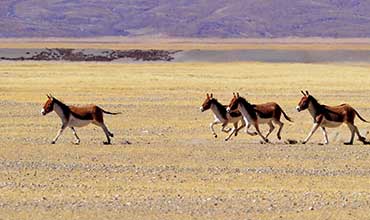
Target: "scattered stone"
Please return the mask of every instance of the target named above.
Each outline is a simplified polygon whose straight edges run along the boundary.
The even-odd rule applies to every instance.
[[[285,142],[285,144],[296,144],[299,142],[297,140],[289,139],[288,138]]]
[[[124,140],[122,143],[122,144],[127,145],[131,145],[133,143],[127,140]]]

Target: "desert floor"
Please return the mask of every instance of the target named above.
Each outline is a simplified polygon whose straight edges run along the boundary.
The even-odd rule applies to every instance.
[[[345,102],[351,104],[365,119],[370,119],[370,80],[369,73],[370,65],[349,63],[312,64],[247,62],[215,63],[101,63],[33,62],[0,62],[0,219],[191,219],[369,219],[370,199],[370,146],[356,141],[353,146],[346,146],[342,143],[350,138],[350,132],[346,126],[329,130],[330,145],[318,145],[324,141],[320,129],[307,144],[285,144],[284,139],[302,140],[312,127],[312,119],[307,111],[298,113],[294,110],[301,96],[300,89],[308,90],[324,104],[335,105]],[[276,131],[271,135],[269,144],[260,144],[260,138],[241,133],[226,143],[223,139],[227,136],[216,128],[220,138],[214,139],[209,130],[209,123],[214,119],[210,111],[200,113],[199,109],[207,92],[212,93],[221,102],[227,105],[236,90],[252,103],[278,102],[295,123],[290,123],[282,119],[285,124],[282,141],[277,140]],[[60,125],[60,120],[54,112],[44,117],[39,114],[49,92],[69,105],[94,103],[109,111],[119,111],[124,114],[115,116],[105,115],[106,123],[115,136],[112,145],[108,146],[102,144],[105,137],[101,129],[93,125],[77,129],[82,144],[72,145],[73,137],[71,130],[67,129],[55,145],[50,144]],[[356,119],[356,123],[363,134],[367,134],[370,125]],[[262,125],[262,130],[267,133],[267,125]]]

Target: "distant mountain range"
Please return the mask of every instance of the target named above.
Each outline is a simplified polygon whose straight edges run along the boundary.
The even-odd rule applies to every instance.
[[[206,38],[212,37],[223,38],[269,38],[292,37],[333,37],[337,38],[362,37],[370,37],[370,1],[362,0],[0,0],[0,37],[88,37],[111,36],[144,36]]]

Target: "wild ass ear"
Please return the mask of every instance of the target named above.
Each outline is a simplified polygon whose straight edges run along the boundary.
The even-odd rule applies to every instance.
[[[236,95],[233,91],[233,96],[236,97]]]
[[[54,98],[50,93],[46,95],[49,99],[53,99]]]
[[[238,98],[240,97],[238,91],[236,94],[237,99]]]
[[[210,98],[213,98],[213,93],[211,93],[210,96]]]
[[[308,91],[306,89],[306,93],[308,97],[310,95]]]
[[[207,93],[206,92],[206,97],[209,98],[209,94]]]
[[[302,96],[306,96],[306,95],[301,89],[301,93],[304,95]]]

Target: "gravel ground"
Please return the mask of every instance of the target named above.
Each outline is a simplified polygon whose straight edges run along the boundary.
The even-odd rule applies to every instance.
[[[259,144],[259,137],[250,137],[243,133],[226,143],[223,139],[226,134],[219,133],[219,139],[212,138],[208,125],[213,118],[209,112],[200,113],[198,109],[202,101],[203,91],[191,90],[187,94],[198,94],[193,96],[184,94],[188,87],[198,88],[190,83],[209,80],[201,77],[195,79],[197,67],[202,72],[211,72],[205,64],[193,65],[189,67],[194,74],[188,74],[188,66],[181,67],[185,73],[173,73],[174,67],[165,67],[168,72],[156,69],[163,66],[149,66],[140,73],[134,72],[146,67],[133,65],[123,66],[111,66],[99,64],[50,64],[23,64],[3,64],[0,76],[4,83],[0,87],[0,155],[0,219],[367,219],[370,208],[370,147],[356,141],[354,146],[346,146],[341,143],[350,137],[347,127],[329,130],[331,144],[325,146],[317,144],[322,140],[321,133],[316,134],[308,144],[283,144],[288,139],[301,140],[312,126],[308,113],[295,113],[293,107],[300,95],[291,90],[280,100],[293,100],[294,102],[282,102],[287,113],[295,119],[296,123],[286,123],[282,135],[284,140],[278,141],[275,133],[271,136],[269,144]],[[73,133],[67,129],[55,146],[50,144],[59,127],[59,118],[53,113],[44,117],[39,114],[45,98],[42,92],[49,89],[45,84],[55,80],[62,83],[52,84],[57,92],[57,96],[69,103],[89,103],[91,100],[109,111],[123,111],[123,115],[105,116],[106,123],[115,135],[112,146],[103,145],[104,136],[101,129],[92,125],[77,130],[81,140],[81,145],[72,145]],[[326,92],[320,93],[323,100],[331,100],[341,98],[351,100],[364,117],[368,118],[370,112],[363,104],[366,100],[366,93],[356,90],[351,93],[337,92],[337,96],[325,96]],[[30,73],[44,75],[37,83],[31,84],[26,80]],[[84,81],[74,84],[69,80],[79,68],[78,77],[87,81],[89,86]],[[219,98],[223,101],[229,99],[229,88],[217,85],[225,90]],[[260,99],[278,99],[274,90]],[[274,64],[273,68],[279,76],[286,70]],[[69,83],[75,86],[73,95],[64,88]],[[109,67],[113,68],[103,78],[99,73]],[[366,124],[358,123],[362,132],[367,133]],[[180,75],[187,83],[179,84],[176,74]],[[345,67],[360,71],[368,71],[360,67]],[[118,79],[108,74],[123,74]],[[63,76],[54,73],[63,68]],[[266,133],[267,127],[262,125],[262,130]],[[289,68],[302,68],[299,66],[289,66]],[[146,71],[157,73],[146,75]],[[252,94],[250,99],[258,99]]]

